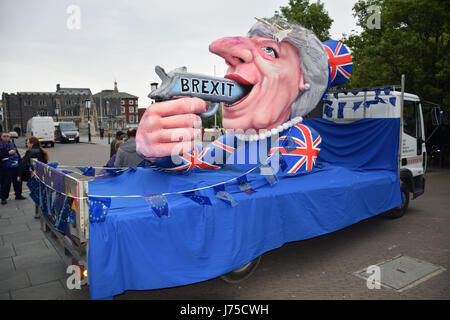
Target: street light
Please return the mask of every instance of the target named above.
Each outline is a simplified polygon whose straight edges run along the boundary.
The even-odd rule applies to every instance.
[[[86,108],[88,111],[88,141],[91,142],[91,138],[90,123],[90,103],[91,103],[89,99],[88,98],[85,102],[86,106]]]
[[[59,108],[59,104],[56,104],[55,110],[56,122],[58,122]]]

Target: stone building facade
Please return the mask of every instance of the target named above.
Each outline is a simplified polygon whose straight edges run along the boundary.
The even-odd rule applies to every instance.
[[[62,88],[58,83],[55,92],[19,92],[10,94],[6,93],[2,93],[3,109],[3,129],[9,131],[16,131],[21,135],[26,134],[27,121],[32,117],[37,115],[53,117],[54,121],[74,121],[76,125],[80,128],[80,132],[87,134],[88,122],[90,120],[91,134],[97,134],[100,127],[100,110],[95,98],[89,88]],[[120,114],[120,100],[116,103],[111,105],[111,112]],[[91,102],[89,111],[86,106],[87,99]],[[123,119],[113,119],[112,121],[116,122],[121,121],[123,124]]]

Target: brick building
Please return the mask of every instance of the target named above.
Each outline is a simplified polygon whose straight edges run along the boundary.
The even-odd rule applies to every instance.
[[[126,121],[126,126],[129,128],[137,128],[139,122],[138,103],[138,97],[127,93],[125,92],[120,92],[121,106],[121,112],[123,116],[124,114]]]

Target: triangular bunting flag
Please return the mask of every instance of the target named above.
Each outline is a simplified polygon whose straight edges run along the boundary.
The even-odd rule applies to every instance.
[[[237,180],[238,185],[240,190],[245,193],[249,195],[251,195],[255,193],[256,191],[253,189],[251,187],[246,175],[239,177]]]
[[[213,189],[215,194],[217,198],[223,201],[232,207],[236,206],[238,204],[229,193],[225,191],[225,185],[221,184],[223,185],[214,186]]]
[[[158,218],[169,217],[169,207],[167,199],[162,195],[153,195],[151,196],[145,197],[145,199],[148,204],[151,208],[153,212]]]
[[[90,222],[103,222],[105,219],[111,205],[111,198],[103,197],[89,197],[89,218]]]
[[[194,191],[190,191],[192,192],[182,193],[182,195],[201,205],[212,205],[211,201],[210,201],[209,197],[199,195]]]

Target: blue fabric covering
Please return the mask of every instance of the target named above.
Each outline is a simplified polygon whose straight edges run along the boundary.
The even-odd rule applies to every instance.
[[[200,204],[181,194],[168,194],[164,196],[171,214],[162,218],[155,214],[145,198],[112,198],[106,218],[103,222],[90,224],[89,257],[89,277],[91,298],[96,299],[110,298],[127,290],[145,290],[184,285],[214,278],[242,266],[265,252],[279,247],[287,242],[307,239],[338,230],[397,206],[401,204],[400,182],[397,176],[397,158],[399,119],[368,119],[349,124],[337,124],[321,119],[309,119],[304,123],[314,128],[321,134],[323,141],[316,168],[298,176],[284,176],[272,187],[258,171],[246,174],[245,179],[238,180],[250,186],[252,193],[235,180],[225,185],[225,191],[238,203],[234,207],[215,196],[217,189],[209,188],[194,192],[196,196],[209,198],[211,205]],[[244,173],[235,166],[212,171],[197,171],[184,175],[166,173],[147,168],[138,168],[109,179],[89,182],[89,195],[96,197],[118,195],[151,195],[175,192],[208,186],[242,176]]]

